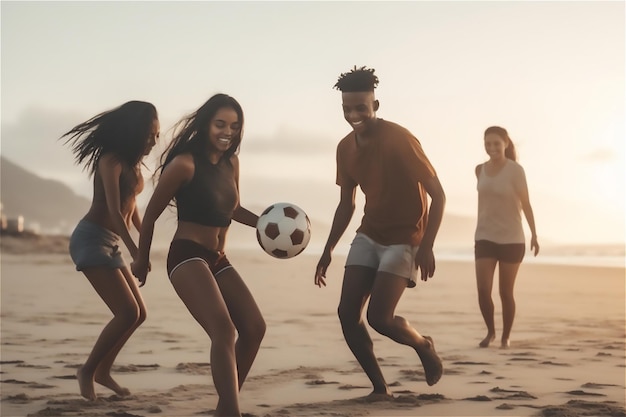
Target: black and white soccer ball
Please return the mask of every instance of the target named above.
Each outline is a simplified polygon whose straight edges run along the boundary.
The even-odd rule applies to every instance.
[[[299,254],[305,249],[309,242],[311,233],[310,228],[310,220],[304,211],[299,207],[290,203],[275,203],[264,210],[259,217],[256,227],[257,231],[257,238],[260,245],[265,252],[274,257],[284,259],[291,258]]]

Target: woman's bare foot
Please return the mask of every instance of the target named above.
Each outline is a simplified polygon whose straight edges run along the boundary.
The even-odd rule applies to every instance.
[[[93,375],[87,375],[83,373],[83,368],[82,366],[77,369],[76,375],[79,386],[81,396],[91,401],[93,401],[97,399],[95,392],[94,384]]]
[[[510,340],[507,338],[501,340],[501,344],[500,348],[503,349],[508,349],[510,346]]]
[[[385,392],[381,392],[373,391],[362,399],[366,402],[372,402],[389,401],[394,399],[394,397],[390,390],[387,388]]]
[[[130,395],[130,391],[126,388],[121,386],[108,374],[106,375],[95,375],[95,382],[113,391],[118,395],[123,397]]]
[[[426,381],[429,386],[431,386],[437,383],[443,374],[443,367],[441,359],[436,352],[433,339],[429,336],[423,336],[429,343],[428,347],[416,349],[422,363],[425,373]]]
[[[481,348],[485,348],[489,346],[491,342],[493,342],[495,339],[495,334],[492,334],[488,333],[486,337],[479,343],[479,345]]]

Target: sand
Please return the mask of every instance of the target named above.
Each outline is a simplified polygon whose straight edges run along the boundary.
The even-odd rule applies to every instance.
[[[516,287],[517,313],[510,349],[500,349],[497,342],[485,350],[477,346],[486,333],[477,305],[472,262],[439,260],[435,278],[406,292],[397,310],[423,334],[433,336],[445,369],[439,384],[428,387],[416,353],[373,332],[376,353],[396,398],[390,401],[367,402],[364,398],[372,388],[344,342],[336,314],[344,257],[336,255],[328,273],[328,287],[321,289],[312,284],[317,256],[305,253],[291,260],[274,259],[259,250],[229,250],[229,257],[251,288],[269,326],[258,357],[241,392],[241,408],[245,415],[262,417],[313,416],[625,416],[625,268],[522,264]],[[77,272],[58,242],[48,250],[41,244],[29,251],[3,238],[1,265],[1,416],[211,416],[217,401],[210,374],[208,338],[186,310],[166,278],[163,253],[153,255],[153,270],[143,291],[149,316],[120,353],[112,374],[133,393],[124,399],[97,385],[98,400],[91,402],[80,397],[74,371],[83,362],[110,314],[82,274]],[[497,284],[494,289],[498,331],[501,327]]]

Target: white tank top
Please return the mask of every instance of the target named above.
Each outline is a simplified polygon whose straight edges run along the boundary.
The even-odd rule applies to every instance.
[[[521,202],[518,196],[527,188],[525,174],[521,165],[514,161],[507,159],[505,166],[496,174],[492,176],[485,173],[484,164],[480,166],[477,184],[478,198],[478,208],[477,225],[475,233],[475,240],[488,240],[499,244],[526,243],[521,218]]]

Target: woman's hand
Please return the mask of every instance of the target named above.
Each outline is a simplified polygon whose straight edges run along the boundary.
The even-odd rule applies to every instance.
[[[149,261],[138,260],[134,260],[130,265],[132,273],[138,279],[140,284],[139,287],[142,287],[146,282],[148,273],[151,269],[151,265]]]
[[[539,252],[540,248],[538,243],[537,236],[534,236],[534,234],[531,238],[531,244],[530,242],[531,251],[534,251],[534,256],[538,256],[537,255]]]

